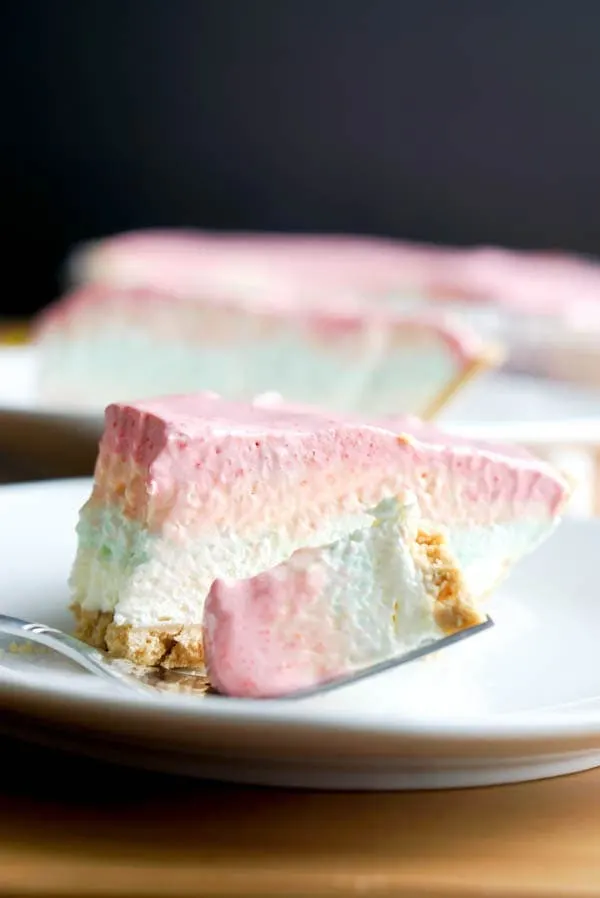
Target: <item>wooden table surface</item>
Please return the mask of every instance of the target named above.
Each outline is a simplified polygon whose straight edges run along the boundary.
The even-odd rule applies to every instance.
[[[6,741],[2,745],[3,774],[0,789],[0,895],[58,896],[309,896],[407,896],[415,898],[488,896],[518,898],[600,895],[600,771],[523,785],[445,792],[413,793],[320,793],[228,786],[127,771]]]
[[[600,896],[600,770],[536,783],[483,789],[418,793],[317,793],[220,785],[120,769],[3,739],[0,785],[0,896],[158,896],[400,896],[415,898],[470,898],[476,896],[519,898],[558,898],[564,896]],[[0,460],[0,478],[15,479]],[[23,330],[11,329],[11,339],[21,339]]]
[[[24,343],[27,339],[29,331],[28,321],[0,319],[0,343],[7,345],[18,345]]]

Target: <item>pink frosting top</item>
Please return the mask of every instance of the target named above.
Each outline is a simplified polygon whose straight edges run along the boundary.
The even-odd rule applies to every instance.
[[[157,289],[112,287],[105,284],[90,284],[71,291],[39,314],[33,328],[33,340],[40,341],[58,330],[65,335],[88,329],[97,316],[98,324],[114,321],[119,323],[143,321],[144,325],[164,338],[174,334],[179,340],[207,341],[213,346],[218,340],[228,341],[231,327],[227,317],[220,323],[214,317],[217,310],[226,316],[240,310],[262,316],[266,326],[273,322],[293,322],[294,327],[299,326],[314,338],[329,341],[331,335],[350,336],[375,327],[385,327],[398,341],[409,341],[421,335],[439,342],[453,355],[459,368],[480,360],[492,365],[500,358],[495,347],[487,346],[470,327],[432,309],[404,312],[385,306],[365,302],[355,297],[340,304],[335,296],[322,300],[318,305],[281,301],[281,296],[262,294],[244,300],[221,293],[204,298],[200,302],[212,318],[208,324],[204,315],[199,315],[196,329],[188,313],[182,315],[183,325],[179,324],[176,311],[186,312],[191,302],[195,308],[200,304],[198,300],[184,299]]]
[[[328,291],[389,292],[397,289],[399,283],[411,283],[415,279],[419,280],[431,251],[426,247],[403,246],[386,239],[335,235],[302,235],[168,231],[146,231],[114,236],[80,249],[75,258],[75,274],[77,280],[152,287],[195,297],[199,291],[228,291],[237,286],[242,293],[255,288],[280,295]]]
[[[335,291],[342,293],[382,294],[414,290],[434,299],[455,298],[486,302],[521,311],[600,318],[594,311],[600,306],[600,266],[596,260],[556,253],[508,250],[494,247],[455,248],[368,237],[328,235],[223,234],[188,231],[145,231],[111,237],[78,251],[76,273],[80,279],[115,284],[150,286],[195,297],[199,290],[230,290],[235,284],[242,294],[254,288],[280,295],[297,296],[300,289],[303,294]]]
[[[91,505],[117,504],[126,515],[142,520],[150,530],[164,530],[178,539],[219,527],[245,530],[318,527],[325,515],[342,517],[375,506],[383,496],[411,490],[432,519],[490,522],[524,516],[542,518],[554,516],[567,498],[568,486],[553,469],[521,450],[485,444],[472,446],[412,419],[361,422],[281,405],[273,407],[227,402],[207,393],[108,406]]]
[[[439,262],[433,268],[427,284],[428,292],[441,298],[454,297],[476,302],[484,302],[516,311],[549,315],[600,323],[600,265],[596,260],[562,254],[503,250],[498,248],[477,248],[469,251],[452,250],[441,255]]]

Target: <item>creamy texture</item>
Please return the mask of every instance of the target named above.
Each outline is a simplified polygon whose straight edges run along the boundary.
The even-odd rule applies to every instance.
[[[362,514],[324,521],[320,527],[263,529],[256,520],[254,533],[244,534],[232,524],[189,539],[178,539],[150,533],[137,522],[126,518],[117,509],[109,507],[99,514],[83,515],[78,527],[78,553],[70,576],[70,588],[74,600],[87,611],[111,611],[115,613],[115,623],[144,627],[167,623],[192,625],[202,622],[204,600],[213,581],[218,577],[247,578],[274,567],[289,557],[301,546],[320,546],[342,538],[349,532],[368,525],[366,515]]]
[[[150,533],[136,521],[126,518],[116,508],[109,508],[101,514],[83,514],[78,527],[78,550],[69,581],[73,600],[89,611],[115,612],[115,623],[143,627],[166,623],[189,625],[202,623],[203,602],[216,578],[241,579],[253,577],[280,564],[301,548],[318,548],[370,527],[371,520],[367,512],[323,522],[321,527],[262,530],[258,525],[254,534],[246,536],[232,528],[185,540]],[[452,528],[447,535],[448,544],[456,559],[469,592],[477,598],[482,598],[505,576],[512,564],[546,538],[554,525],[542,519],[487,527]],[[431,528],[435,525],[428,519],[422,525]]]
[[[435,560],[429,558],[419,530],[418,509],[413,497],[407,496],[402,504],[398,499],[383,501],[372,513],[371,525],[329,546],[299,551],[281,566],[247,581],[215,581],[206,604],[204,641],[207,666],[212,686],[229,695],[261,697],[272,696],[312,686],[370,666],[445,635],[444,614],[453,620],[455,630],[479,622],[455,562],[447,561],[438,581],[440,552],[434,540]]]
[[[278,310],[266,296],[246,308],[216,296],[193,302],[154,292],[90,288],[66,297],[39,319],[36,334],[39,362],[38,380],[40,392],[46,402],[67,402],[84,407],[113,400],[206,389],[218,392],[231,399],[246,399],[277,386],[290,402],[317,403],[341,411],[381,413],[392,410],[428,415],[469,375],[498,363],[500,356],[495,348],[486,346],[466,328],[459,329],[435,316],[412,311],[403,312],[348,301],[340,308],[338,302],[321,300],[315,309],[301,303]]]
[[[72,281],[130,288],[135,287],[162,289],[181,296],[196,298],[203,293],[220,291],[244,301],[259,295],[268,296],[279,305],[315,300],[317,294],[344,296],[386,292],[420,280],[428,260],[436,255],[427,248],[400,244],[392,240],[334,235],[232,234],[174,231],[150,231],[118,235],[80,248],[69,262]]]
[[[67,389],[72,402],[85,407],[105,405],[117,396],[127,399],[201,389],[213,390],[232,399],[251,400],[255,394],[268,391],[276,382],[289,401],[324,405],[340,411],[381,413],[398,408],[411,413],[428,414],[450,386],[468,372],[468,366],[434,333],[414,343],[410,341],[386,348],[376,343],[369,346],[367,338],[356,346],[354,353],[312,341],[290,331],[277,337],[235,342],[223,347],[162,339],[157,335],[115,330],[113,334],[97,334],[72,341],[54,337],[43,345],[39,378],[46,401],[64,403]]]
[[[170,230],[138,232],[114,236],[80,249],[73,260],[72,273],[77,281],[114,286],[157,288],[196,298],[202,290],[236,290],[240,298],[267,293],[283,303],[304,292],[312,295],[321,286],[340,295],[384,296],[396,293],[414,292],[424,297],[458,298],[543,314],[557,314],[569,321],[574,313],[600,323],[600,267],[598,260],[560,253],[509,250],[496,247],[450,247],[368,237],[329,235],[220,234],[207,232]]]
[[[339,306],[356,295],[399,308],[446,310],[488,339],[507,346],[506,364],[511,370],[596,385],[600,379],[600,265],[597,258],[554,252],[519,251],[485,246],[458,248],[370,238],[311,235],[227,235],[174,231],[137,232],[112,237],[78,252],[74,273],[78,281],[115,286],[158,287],[181,295],[198,296],[198,291],[214,289],[231,291],[242,302],[251,302],[254,296],[271,296],[274,303],[316,302],[321,294],[337,296]]]
[[[550,467],[523,451],[483,444],[471,446],[412,419],[384,419],[370,424],[283,406],[261,406],[227,402],[203,394],[108,406],[91,504],[112,502],[128,516],[140,518],[150,530],[185,527],[200,533],[207,527],[228,525],[233,518],[246,530],[260,507],[262,524],[300,521],[313,527],[324,515],[341,517],[376,506],[383,495],[412,490],[425,514],[449,516],[459,522],[490,524],[522,518],[552,518],[559,512],[568,490],[562,478]]]
[[[517,560],[550,533],[568,496],[567,484],[549,467],[522,451],[488,446],[473,447],[410,418],[369,424],[284,406],[271,397],[254,405],[231,403],[204,393],[108,407],[91,496],[82,510],[78,527],[78,550],[71,577],[73,600],[87,610],[114,611],[116,623],[147,626],[169,623],[202,624],[205,598],[215,578],[247,579],[287,561],[298,549],[324,547],[371,527],[371,510],[385,500],[412,501],[421,526],[428,532],[445,528],[449,549],[458,562],[467,589],[476,599],[487,593]]]

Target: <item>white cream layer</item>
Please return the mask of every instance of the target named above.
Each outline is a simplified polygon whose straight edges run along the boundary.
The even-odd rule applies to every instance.
[[[116,509],[109,509],[98,518],[95,511],[93,527],[83,516],[78,527],[79,546],[70,581],[73,600],[89,611],[113,611],[116,623],[144,627],[160,623],[197,624],[202,622],[205,597],[215,579],[247,579],[277,566],[299,549],[328,546],[371,527],[374,518],[367,512],[324,522],[318,529],[293,538],[284,530],[259,533],[252,539],[230,530],[214,532],[204,538],[175,543],[158,535],[150,535],[135,522],[124,518]],[[555,528],[556,520],[520,520],[508,523],[448,530],[448,546],[458,562],[468,591],[476,598],[486,595],[502,579],[513,564],[539,544]],[[427,531],[439,529],[435,521],[421,520],[421,526]],[[403,504],[411,504],[411,496],[406,496]]]
[[[255,697],[280,694],[315,685],[389,659],[441,638],[446,632],[438,622],[437,613],[442,607],[455,628],[474,623],[478,616],[455,563],[442,542],[435,541],[436,534],[422,534],[416,504],[402,504],[396,500],[384,500],[372,512],[372,526],[356,532],[329,546],[298,551],[289,561],[253,581],[218,581],[213,587],[206,603],[204,648],[211,683],[224,694]],[[430,558],[425,538],[433,537],[434,554]]]
[[[143,627],[161,623],[196,624],[202,621],[204,601],[214,580],[218,578],[244,579],[275,567],[300,548],[326,545],[342,538],[351,532],[370,526],[371,520],[367,514],[361,513],[340,519],[325,521],[319,529],[304,533],[301,544],[285,530],[257,533],[254,538],[243,538],[233,530],[212,532],[203,539],[176,543],[158,536],[151,536],[134,521],[124,518],[113,508],[99,517],[94,514],[94,525],[90,528],[83,517],[78,527],[79,545],[70,580],[72,598],[86,610],[114,612],[116,623]]]
[[[318,340],[288,326],[267,337],[238,338],[226,343],[197,342],[125,329],[121,333],[74,334],[71,339],[52,334],[40,341],[38,382],[41,396],[48,402],[69,402],[75,406],[105,405],[115,400],[129,401],[153,396],[209,390],[229,399],[251,400],[256,395],[277,389],[289,402],[329,407],[339,412],[366,413],[371,417],[392,412],[423,414],[456,380],[462,372],[460,364],[448,348],[435,339],[392,346],[390,335],[380,329],[346,342],[344,335]]]
[[[296,572],[306,573],[318,585],[318,595],[300,620],[295,613],[293,592],[289,595],[290,606],[281,610],[274,627],[289,628],[301,626],[305,633],[312,633],[316,646],[329,639],[327,663],[339,670],[350,669],[372,663],[440,636],[442,632],[434,618],[437,591],[421,550],[416,541],[420,522],[415,503],[401,505],[396,499],[382,501],[371,513],[371,524],[328,546],[301,550],[272,573],[282,582],[288,577],[292,582]],[[211,627],[209,614],[205,623]]]

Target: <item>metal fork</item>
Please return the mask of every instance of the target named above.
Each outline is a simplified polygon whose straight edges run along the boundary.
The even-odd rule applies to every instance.
[[[142,694],[158,696],[167,692],[189,692],[203,695],[212,691],[205,670],[168,670],[160,667],[150,668],[137,665],[125,660],[113,658],[56,628],[0,614],[0,633],[26,639],[51,649],[75,662],[89,672],[122,688]],[[345,686],[386,671],[438,651],[493,626],[492,618],[486,617],[482,622],[449,635],[427,643],[415,649],[317,685],[271,698],[304,698]]]
[[[105,653],[58,629],[39,623],[0,614],[0,635],[4,634],[24,639],[51,649],[74,662],[89,672],[122,689],[148,695],[158,696],[162,693],[176,691],[206,693],[210,687],[204,671],[174,671],[159,667],[153,668],[141,666],[123,659],[113,658]]]

